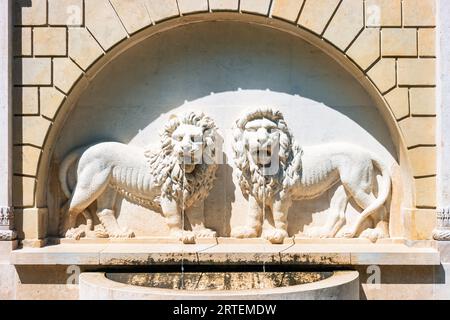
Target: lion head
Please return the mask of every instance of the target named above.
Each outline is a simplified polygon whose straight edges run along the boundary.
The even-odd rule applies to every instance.
[[[161,134],[161,146],[158,152],[148,151],[146,154],[149,159],[151,172],[156,178],[156,183],[161,186],[162,191],[162,195],[175,200],[182,206],[187,208],[195,202],[203,200],[212,188],[217,168],[217,164],[215,160],[216,152],[215,142],[217,133],[215,124],[213,120],[202,113],[194,112],[188,112],[182,115],[172,116]]]
[[[237,175],[242,192],[245,196],[252,195],[259,201],[266,199],[271,198],[281,190],[284,184],[287,184],[294,174],[298,173],[300,162],[301,149],[295,142],[281,112],[268,108],[254,110],[246,113],[236,121],[234,131],[234,143],[233,147],[235,164],[237,168]],[[291,167],[295,163],[296,169]]]

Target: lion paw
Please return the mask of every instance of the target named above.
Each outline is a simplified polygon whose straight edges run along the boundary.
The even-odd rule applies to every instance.
[[[133,231],[129,230],[125,230],[121,231],[117,231],[112,233],[109,233],[109,237],[111,238],[122,239],[127,239],[135,237],[135,235]]]
[[[83,228],[79,227],[77,228],[72,228],[67,231],[65,235],[65,237],[69,239],[80,240],[81,238],[86,236],[86,230]]]
[[[211,229],[205,228],[203,229],[195,230],[194,233],[196,238],[216,238],[217,236],[217,232]]]
[[[371,229],[373,228],[368,228],[361,233],[360,238],[366,238],[370,240],[370,241],[374,243],[379,239],[384,238],[388,237],[387,236],[383,230],[377,228]]]
[[[243,239],[246,238],[256,238],[257,236],[257,231],[252,228],[245,226],[241,226],[234,228],[231,234],[232,237],[237,238]]]
[[[284,230],[278,229],[268,229],[270,230],[265,230],[262,235],[262,238],[269,240],[272,244],[281,244],[283,243],[285,238],[288,237],[288,233]]]
[[[345,227],[338,233],[337,237],[340,238],[353,238],[355,237],[357,232],[352,228],[350,227]]]
[[[194,244],[195,242],[195,234],[191,231],[176,230],[171,232],[171,236],[177,239],[185,244]]]
[[[303,236],[310,238],[320,238],[322,239],[326,238],[330,238],[332,237],[328,228],[320,227],[311,227],[304,231]]]

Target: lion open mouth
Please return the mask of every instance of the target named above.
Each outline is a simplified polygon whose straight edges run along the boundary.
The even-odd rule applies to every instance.
[[[254,156],[258,157],[259,158],[271,157],[272,155],[272,150],[270,146],[263,148],[257,148],[252,152]]]

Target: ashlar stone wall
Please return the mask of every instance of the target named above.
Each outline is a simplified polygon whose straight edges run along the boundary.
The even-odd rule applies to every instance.
[[[417,209],[432,209],[436,207],[436,151],[435,122],[436,48],[435,44],[436,4],[433,0],[208,0],[18,0],[15,3],[14,87],[14,206],[22,212],[22,228],[28,228],[27,238],[45,238],[46,211],[41,189],[46,187],[46,171],[55,136],[65,113],[75,98],[74,92],[86,86],[98,70],[98,66],[113,58],[112,52],[119,47],[124,50],[145,32],[174,22],[181,24],[196,16],[211,20],[227,15],[233,19],[246,21],[256,17],[269,26],[274,24],[291,32],[297,32],[329,47],[330,55],[353,66],[355,77],[367,80],[378,94],[404,145],[414,183],[413,203]]]

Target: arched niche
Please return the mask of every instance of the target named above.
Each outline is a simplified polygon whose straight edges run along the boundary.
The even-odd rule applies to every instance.
[[[47,138],[44,155],[40,163],[36,202],[39,207],[49,207],[48,235],[55,234],[57,224],[58,192],[54,182],[57,164],[70,149],[99,141],[110,140],[142,145],[148,141],[157,142],[157,131],[171,113],[190,108],[200,108],[216,120],[224,135],[244,107],[265,105],[281,109],[300,144],[311,144],[343,140],[370,148],[390,163],[395,169],[394,201],[391,205],[393,236],[402,236],[401,208],[413,207],[414,194],[409,164],[405,156],[405,147],[397,124],[390,110],[375,87],[354,64],[331,45],[305,31],[282,22],[267,23],[266,19],[244,15],[223,14],[220,19],[210,19],[208,15],[180,18],[149,28],[125,41],[99,60],[77,84],[60,110]],[[239,190],[232,181],[232,165],[224,165],[219,174],[216,191],[209,199],[211,212],[219,212],[220,218],[208,217],[222,235],[226,235],[230,226],[242,217],[242,213],[233,214],[245,204],[239,197]],[[318,210],[317,204],[300,204],[299,210]],[[157,219],[155,215],[143,212],[136,217]],[[309,221],[302,220],[292,224],[296,226]],[[219,192],[220,187],[228,192]]]

